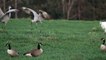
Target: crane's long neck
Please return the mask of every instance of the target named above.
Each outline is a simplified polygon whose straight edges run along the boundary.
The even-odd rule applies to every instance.
[[[33,18],[33,19],[37,19],[35,18],[38,17],[38,14],[33,10],[29,8],[27,9],[30,11],[31,11]]]

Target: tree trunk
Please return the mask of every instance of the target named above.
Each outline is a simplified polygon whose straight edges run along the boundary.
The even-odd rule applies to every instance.
[[[69,19],[70,15],[70,13],[74,4],[75,0],[69,1],[71,0],[69,0],[68,7],[67,15],[67,19]]]
[[[17,9],[17,0],[15,0],[15,9]],[[17,12],[15,12],[15,18],[19,17],[17,16]]]
[[[63,18],[65,18],[65,0],[62,0],[62,6],[63,14]]]
[[[81,13],[80,9],[81,5],[80,4],[80,0],[78,0],[78,19],[80,20],[81,15],[80,11]]]
[[[93,5],[94,3],[93,10],[93,19],[96,19],[96,14],[95,16],[96,11],[96,7],[95,0],[92,0]]]
[[[4,13],[6,11],[5,7],[7,6],[5,6],[6,4],[5,0],[3,0],[3,7]]]

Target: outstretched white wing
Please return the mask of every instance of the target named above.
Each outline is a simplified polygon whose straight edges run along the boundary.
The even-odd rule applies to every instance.
[[[32,9],[26,7],[22,7],[22,8],[25,12],[29,14],[31,12],[32,12],[34,17],[32,21],[32,22],[36,22],[39,21],[39,14],[37,14],[37,12]]]
[[[15,9],[10,9],[12,10],[8,10],[5,14],[7,14],[13,12],[17,12],[19,10]]]
[[[28,14],[32,13],[30,12],[32,11],[29,11],[26,7],[22,7],[23,11]]]
[[[38,11],[41,12],[43,17],[46,19],[50,19],[50,15],[45,11],[41,10]]]
[[[2,12],[2,16],[0,17],[0,21],[6,23],[9,21],[10,17],[8,15],[9,13],[19,11],[16,9],[12,9],[8,11],[4,14]]]

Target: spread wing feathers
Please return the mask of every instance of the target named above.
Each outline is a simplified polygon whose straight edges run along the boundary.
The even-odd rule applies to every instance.
[[[38,16],[37,12],[36,12],[32,9],[26,7],[22,7],[22,8],[26,13],[30,14],[31,12],[36,16]]]
[[[1,9],[0,7],[0,21],[5,20],[3,17],[5,15]],[[8,17],[5,18],[8,19]]]
[[[4,14],[8,14],[9,13],[19,11],[16,9],[12,9],[8,11]]]
[[[29,11],[26,7],[22,7],[23,11],[28,14],[32,13],[30,12],[32,11]]]
[[[4,15],[3,11],[2,11],[0,7],[0,17]]]
[[[0,21],[3,22],[7,23],[10,18],[8,15],[8,13],[19,11],[16,9],[12,9],[8,11],[4,14],[3,14],[1,9],[1,12],[2,16],[0,17]]]
[[[42,10],[39,10],[42,14],[45,19],[50,19],[50,15],[46,12]]]
[[[49,19],[50,17],[48,13],[46,12],[41,13],[43,14],[44,18]]]
[[[29,13],[33,13],[34,19],[33,18],[32,22],[35,22],[43,20],[44,19],[40,16],[42,15],[37,14],[37,12],[32,9],[26,7],[22,7],[22,8],[25,12],[29,14]]]

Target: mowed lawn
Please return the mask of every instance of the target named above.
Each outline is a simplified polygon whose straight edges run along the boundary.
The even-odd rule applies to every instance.
[[[102,43],[100,39],[103,37],[106,39],[106,34],[104,34],[104,33],[100,26],[99,21],[90,21],[72,20],[73,21],[65,20],[45,20],[41,23],[37,23],[36,25],[35,22],[31,28],[31,24],[30,19],[13,19],[8,22],[8,23],[5,30],[8,32],[3,32],[1,26],[0,29],[0,60],[106,60],[106,52],[103,52],[99,50],[101,43]],[[43,44],[42,48],[44,51],[44,52],[41,56],[37,57],[29,57],[23,56],[23,53],[37,47],[37,42],[42,42]],[[9,56],[8,55],[6,51],[7,47],[5,45],[7,41],[11,42],[12,48],[17,50],[19,53],[20,54],[19,57],[12,58]],[[0,26],[2,25],[1,23]]]

